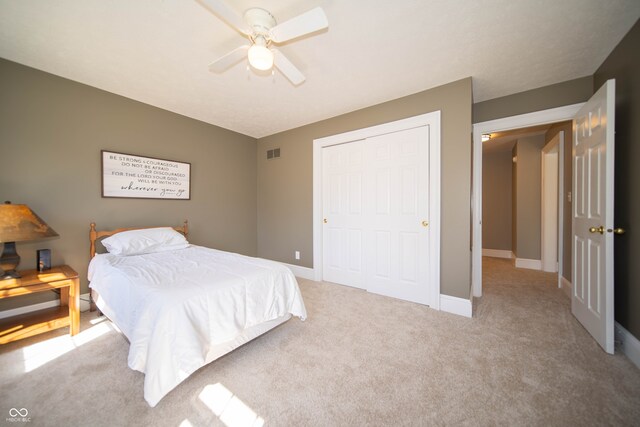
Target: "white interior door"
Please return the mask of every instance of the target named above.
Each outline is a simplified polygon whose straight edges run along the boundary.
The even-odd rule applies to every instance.
[[[572,190],[574,195],[572,228],[573,240],[573,276],[572,313],[604,349],[609,353],[614,353],[613,256],[613,201],[615,80],[608,80],[575,116],[573,127],[573,171]]]
[[[429,126],[422,126],[323,148],[323,200],[323,280],[366,289],[372,292],[429,305],[430,238],[429,221]]]
[[[324,280],[336,283],[362,288],[363,246],[363,205],[364,141],[356,141],[348,143],[326,147],[323,151],[323,189],[324,217],[323,240]]]
[[[368,214],[366,220],[368,230],[365,240],[365,256],[366,262],[365,279],[366,287],[368,291],[424,304],[428,303],[429,239],[428,225],[429,177],[428,169],[429,165],[428,126],[421,127],[378,136],[367,139],[366,162],[368,168],[365,204],[365,210]]]

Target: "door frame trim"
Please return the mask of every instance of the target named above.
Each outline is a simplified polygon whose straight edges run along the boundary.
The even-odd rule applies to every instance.
[[[440,310],[440,276],[441,188],[441,110],[374,126],[316,139],[313,142],[313,255],[314,281],[322,281],[323,250],[322,215],[322,148],[329,146],[351,142],[385,134],[428,125],[430,142],[429,147],[429,223],[430,229],[429,250],[432,262],[432,267],[429,273],[429,307]]]
[[[564,244],[564,196],[565,192],[564,185],[564,151],[565,147],[564,143],[565,139],[564,131],[560,131],[542,148],[541,163],[542,172],[541,175],[541,262],[543,272],[548,256],[547,250],[548,246],[545,237],[545,232],[546,228],[549,224],[549,219],[545,214],[545,206],[550,200],[549,196],[546,191],[545,183],[549,173],[549,165],[548,161],[554,153],[557,155],[557,168],[550,172],[558,174],[555,176],[557,193],[555,203],[557,203],[557,207],[555,219],[550,219],[556,222],[556,238],[555,242],[557,258],[557,265],[555,273],[558,275],[558,287],[562,288],[562,283],[560,279],[564,271],[563,266]]]
[[[585,103],[584,102],[571,105],[544,110],[477,123],[473,125],[473,153],[472,198],[471,202],[472,214],[472,296],[477,297],[482,297],[482,142],[481,138],[483,134],[557,122],[562,121],[573,120],[574,116]]]

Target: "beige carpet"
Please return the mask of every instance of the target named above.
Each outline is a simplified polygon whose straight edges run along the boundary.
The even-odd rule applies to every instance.
[[[31,425],[106,425],[190,426],[263,424],[270,426],[449,425],[638,425],[640,418],[640,372],[623,354],[606,355],[571,315],[569,300],[556,286],[554,275],[513,268],[508,260],[485,258],[484,297],[477,301],[473,320],[342,286],[299,280],[310,317],[305,323],[296,318],[196,372],[162,400],[156,408],[150,408],[142,398],[143,375],[126,368],[128,344],[107,322],[90,323],[95,316],[83,313],[82,333],[72,340],[63,331],[0,347],[0,423],[8,416],[11,408],[28,408]]]

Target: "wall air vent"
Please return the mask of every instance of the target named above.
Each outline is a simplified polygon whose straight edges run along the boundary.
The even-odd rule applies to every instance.
[[[267,151],[267,160],[271,160],[273,159],[280,158],[280,148],[276,148]]]

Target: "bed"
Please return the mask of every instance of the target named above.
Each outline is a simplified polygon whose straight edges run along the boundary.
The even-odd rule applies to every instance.
[[[88,272],[92,298],[97,308],[119,328],[129,341],[128,366],[145,374],[144,398],[152,408],[169,392],[198,369],[258,336],[296,316],[302,320],[306,319],[306,310],[295,277],[287,267],[276,262],[188,244],[188,225],[186,221],[182,227],[130,228],[98,231],[92,222],[90,232],[90,262]],[[108,252],[96,254],[97,241],[106,237],[102,242]]]

